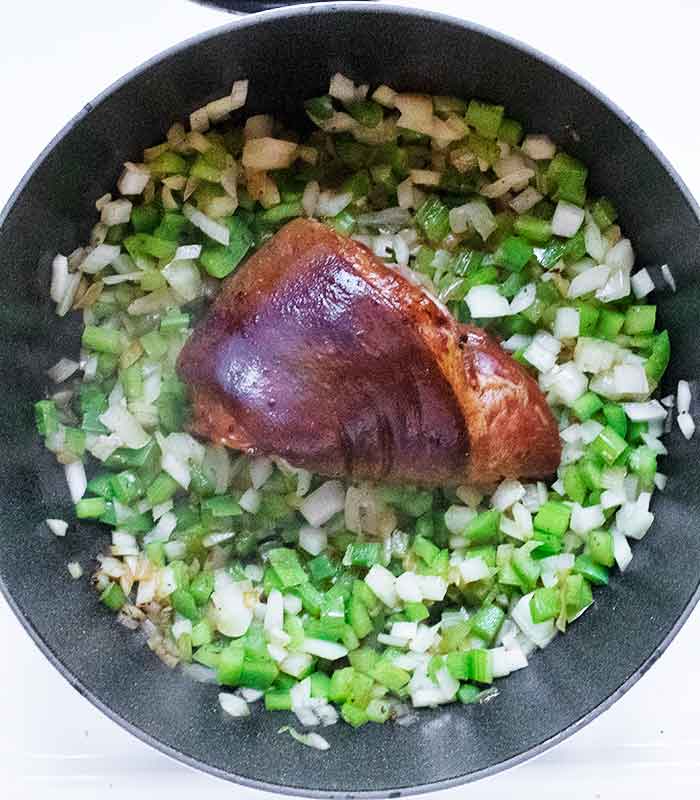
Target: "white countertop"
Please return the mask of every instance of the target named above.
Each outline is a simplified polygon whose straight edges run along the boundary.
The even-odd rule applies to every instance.
[[[584,4],[514,0],[480,3],[422,1],[396,4],[427,7],[461,16],[468,5],[471,20],[504,32],[552,55],[600,88],[645,129],[678,170],[696,196],[700,196],[700,152],[697,147],[700,116],[696,85],[700,4],[695,0],[666,0],[661,4],[591,0]],[[227,22],[225,14],[180,0],[121,0],[117,3],[72,0],[45,2],[20,2],[4,9],[0,38],[0,100],[4,113],[0,136],[4,156],[0,182],[1,206],[36,155],[73,114],[115,79],[154,54],[188,36]],[[52,798],[77,800],[99,796],[160,797],[177,800],[199,796],[252,800],[276,797],[225,783],[178,764],[138,741],[106,718],[67,684],[38,651],[0,598],[0,787],[2,798]],[[700,611],[696,611],[658,664],[619,702],[580,733],[534,761],[464,789],[452,789],[439,795],[454,800],[467,794],[476,800],[517,797],[559,798],[617,800],[655,798],[670,789],[674,798],[694,797],[700,784],[700,685],[696,678],[697,641],[700,634]]]

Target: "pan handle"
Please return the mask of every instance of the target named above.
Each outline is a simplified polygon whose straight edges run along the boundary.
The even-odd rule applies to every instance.
[[[254,13],[256,12],[270,10],[303,3],[314,3],[325,2],[328,0],[217,0],[194,0],[205,5],[209,5],[214,6],[231,13],[240,14]],[[337,0],[336,1],[342,2],[345,0]]]

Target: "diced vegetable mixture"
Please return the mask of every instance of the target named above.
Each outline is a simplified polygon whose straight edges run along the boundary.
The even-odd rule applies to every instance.
[[[77,518],[110,526],[112,543],[92,576],[101,602],[126,625],[146,631],[149,647],[167,664],[222,687],[221,706],[233,716],[245,716],[255,700],[271,711],[293,711],[302,726],[330,725],[340,717],[353,727],[413,717],[409,708],[478,701],[591,607],[594,589],[631,563],[630,539],[642,539],[652,524],[651,495],[666,482],[657,467],[667,409],[651,397],[669,362],[669,334],[657,327],[651,270],[635,268],[633,245],[622,234],[612,200],[589,195],[586,166],[541,133],[529,133],[500,106],[481,100],[397,92],[385,85],[373,90],[335,74],[327,94],[305,102],[310,131],[301,136],[270,115],[240,117],[248,82],[238,80],[230,94],[191,114],[189,128],[174,124],[163,143],[144,151],[141,163],[126,163],[115,194],[101,197],[90,244],[54,260],[51,293],[61,317],[74,310],[83,316],[82,350],[52,368],[53,390],[35,405],[38,431],[65,470]],[[180,349],[221,281],[289,219],[314,216],[346,236],[352,236],[448,307],[455,318],[487,327],[537,378],[560,423],[564,457],[552,485],[506,480],[486,494],[469,485],[431,490],[415,486],[355,485],[310,474],[278,458],[250,457],[198,441],[187,433],[188,403],[174,367]],[[56,535],[74,535],[62,520],[47,520]],[[325,747],[326,741],[292,732],[307,745]],[[79,579],[83,567],[71,562],[70,575]]]

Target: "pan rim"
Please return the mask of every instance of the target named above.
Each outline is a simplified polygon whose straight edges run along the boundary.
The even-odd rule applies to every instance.
[[[472,22],[434,11],[345,0],[341,2],[304,4],[260,12],[247,17],[241,17],[188,38],[162,51],[118,78],[70,119],[40,152],[23,176],[0,212],[0,230],[11,214],[31,179],[57,145],[96,108],[124,86],[157,64],[206,40],[223,35],[232,29],[253,28],[268,21],[317,14],[358,14],[421,18],[479,34],[521,52],[555,70],[596,99],[626,127],[631,131],[668,174],[696,219],[700,222],[700,207],[673,166],[648,136],[627,114],[595,87],[566,66],[536,49],[507,35]],[[608,709],[637,683],[665,651],[700,600],[700,580],[683,610],[666,635],[634,671],[604,700],[559,732],[524,751],[494,765],[466,774],[431,782],[380,790],[333,791],[278,784],[245,777],[208,764],[173,747],[134,725],[83,684],[80,678],[64,665],[60,657],[43,638],[8,589],[0,574],[0,591],[22,626],[49,661],[74,689],[114,722],[146,744],[185,765],[235,784],[283,795],[333,799],[403,797],[451,788],[489,777],[535,758],[571,736]]]

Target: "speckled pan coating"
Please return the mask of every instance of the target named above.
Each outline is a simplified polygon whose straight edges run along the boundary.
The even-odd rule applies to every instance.
[[[93,200],[114,187],[120,164],[161,139],[169,124],[221,93],[236,78],[251,77],[251,108],[295,115],[303,99],[322,92],[332,71],[396,87],[500,100],[530,130],[548,132],[591,167],[590,186],[612,197],[642,263],[671,263],[680,291],[660,299],[660,322],[670,329],[674,354],[664,390],[672,390],[676,380],[700,374],[698,253],[700,226],[697,207],[676,174],[638,128],[593,89],[541,55],[489,31],[430,13],[345,3],[287,10],[251,17],[176,47],[119,81],[72,120],[34,164],[0,217],[0,442],[0,585],[20,620],[52,662],[78,690],[125,728],[172,756],[224,778],[267,789],[317,796],[397,796],[473,780],[519,762],[568,736],[618,698],[659,656],[697,601],[700,572],[700,463],[697,438],[688,444],[674,429],[663,469],[670,477],[667,490],[655,498],[656,522],[622,581],[617,574],[573,632],[532,658],[531,667],[503,681],[500,697],[486,705],[421,712],[421,723],[408,727],[369,725],[357,732],[342,724],[325,732],[333,748],[321,754],[276,733],[288,716],[256,713],[248,720],[225,718],[218,708],[216,687],[197,685],[165,667],[103,608],[99,608],[86,580],[71,581],[65,563],[76,558],[87,568],[107,537],[97,527],[83,525],[58,540],[41,525],[44,517],[72,516],[62,472],[34,434],[31,404],[44,390],[44,371],[62,355],[78,352],[78,320],[58,322],[47,296],[51,255],[69,251],[86,239],[95,216]]]

